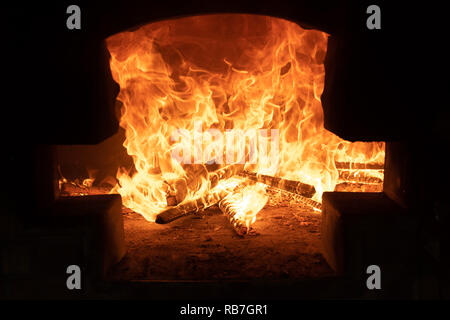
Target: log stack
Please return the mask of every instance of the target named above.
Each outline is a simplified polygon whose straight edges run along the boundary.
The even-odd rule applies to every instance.
[[[230,178],[240,172],[244,169],[244,164],[237,164],[229,165],[213,171],[209,172],[207,166],[200,164],[192,164],[184,167],[186,174],[184,177],[166,182],[167,188],[167,194],[166,198],[168,206],[175,206],[183,202],[186,198],[189,192],[196,192],[200,190],[205,182],[208,184],[208,189],[211,190],[218,184],[220,180],[224,180]]]
[[[238,192],[245,184],[258,182],[266,185],[270,188],[278,190],[288,194],[295,200],[307,205],[317,211],[321,211],[323,207],[321,203],[312,199],[316,192],[315,187],[302,182],[246,171],[243,164],[235,164],[223,167],[210,172],[202,165],[194,165],[186,171],[187,173],[186,177],[169,182],[168,202],[177,205],[164,211],[157,216],[156,223],[168,223],[179,218],[200,212],[202,210],[217,204],[223,214],[227,216],[236,233],[241,237],[249,233],[251,229],[242,221],[237,218],[237,213],[232,201],[227,200],[228,196]],[[382,183],[382,179],[371,175],[370,171],[376,170],[381,173],[384,165],[369,163],[358,163],[336,162],[336,167],[339,172],[339,180],[365,184],[378,184]],[[226,189],[223,188],[215,190],[214,187],[218,185],[219,181],[228,179],[234,176],[238,176],[245,178],[242,183]],[[188,201],[184,201],[189,191],[198,191],[206,179],[210,191],[195,200]]]

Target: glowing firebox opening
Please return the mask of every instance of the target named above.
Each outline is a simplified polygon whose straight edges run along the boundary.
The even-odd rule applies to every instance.
[[[245,171],[297,181],[314,186],[315,194],[311,200],[320,203],[323,191],[333,191],[343,175],[337,166],[344,164],[384,163],[384,143],[349,143],[323,128],[323,112],[320,99],[324,82],[324,61],[327,45],[327,33],[315,30],[306,30],[292,22],[272,17],[241,14],[221,14],[190,17],[163,21],[150,24],[133,31],[122,32],[107,39],[108,48],[111,54],[111,68],[114,79],[121,87],[118,99],[123,103],[120,124],[126,131],[124,146],[134,162],[136,172],[131,173],[121,170],[117,173],[118,185],[112,190],[121,194],[125,206],[141,214],[149,221],[155,221],[156,215],[168,207],[168,193],[175,191],[177,203],[185,203],[209,194],[217,197],[230,193],[225,202],[247,226],[253,222],[258,211],[262,209],[267,200],[264,184],[233,176],[212,185],[205,166],[196,161],[196,167],[173,158],[173,150],[191,150],[188,156],[194,162],[198,149],[211,151],[200,156],[202,164],[211,163],[230,152],[231,146],[221,146],[221,141],[203,133],[211,129],[223,132],[230,130],[277,130],[276,161],[272,161],[275,148],[270,134],[257,136],[256,158],[251,158],[249,144],[232,149],[244,157]],[[382,171],[359,169],[343,171],[346,177],[361,177],[383,181]],[[187,139],[173,139],[173,133],[181,131]],[[185,193],[178,199],[182,187],[180,181],[187,181]],[[193,144],[194,137],[199,134],[198,122],[203,135]],[[193,176],[197,179],[192,185],[188,178]]]

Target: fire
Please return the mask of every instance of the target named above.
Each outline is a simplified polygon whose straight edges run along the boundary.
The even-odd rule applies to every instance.
[[[245,186],[243,190],[237,193],[232,193],[224,198],[222,201],[225,203],[229,203],[231,208],[235,213],[233,218],[244,223],[248,229],[251,224],[255,222],[257,213],[263,208],[267,201],[268,197],[265,191],[265,187],[262,183],[258,183],[253,185]]]
[[[167,207],[167,181],[175,181],[188,175],[188,162],[208,164],[219,159],[226,159],[230,152],[237,154],[235,162],[246,161],[246,170],[302,182],[315,186],[316,192],[313,199],[320,202],[323,191],[333,191],[339,180],[337,162],[355,163],[384,162],[384,143],[347,142],[323,128],[323,110],[320,98],[324,83],[324,63],[328,34],[315,30],[306,30],[294,23],[273,17],[239,14],[224,14],[191,17],[158,22],[143,26],[136,30],[119,33],[106,39],[111,56],[110,64],[113,76],[121,87],[118,99],[123,103],[120,124],[126,131],[125,147],[134,160],[135,172],[120,170],[117,174],[118,184],[113,191],[121,194],[124,205],[141,214],[149,221],[154,221],[157,214]],[[240,219],[248,225],[254,222],[257,213],[266,203],[265,187],[259,183],[251,185],[247,185],[222,200],[232,204]],[[248,144],[235,147],[213,132],[229,132],[264,132],[255,136],[247,135]],[[200,197],[212,188],[209,180],[202,175],[195,187],[189,186],[185,201]],[[255,140],[257,152],[249,146]],[[184,163],[173,157],[178,153]]]

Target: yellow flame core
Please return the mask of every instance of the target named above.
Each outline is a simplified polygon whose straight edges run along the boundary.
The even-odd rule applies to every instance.
[[[278,129],[278,152],[272,143],[272,134],[257,136],[258,148],[268,147],[268,153],[258,153],[257,159],[246,166],[249,170],[264,174],[274,175],[314,185],[317,191],[314,198],[320,201],[323,191],[333,191],[338,179],[338,172],[334,162],[384,162],[384,143],[350,143],[324,129],[322,108],[320,98],[324,83],[324,62],[328,34],[319,31],[302,29],[299,25],[285,20],[264,16],[237,14],[222,14],[191,17],[157,22],[142,27],[134,31],[120,33],[106,39],[111,56],[111,68],[114,79],[121,87],[118,98],[123,104],[120,124],[126,131],[125,147],[134,160],[136,173],[119,171],[117,177],[120,183],[114,190],[121,193],[124,205],[142,214],[148,221],[154,221],[156,214],[167,206],[164,185],[165,180],[185,176],[184,166],[173,159],[172,152],[182,144],[188,144],[194,158],[202,149],[201,162],[219,158],[226,159],[227,148],[221,150],[222,141],[211,136],[206,130],[214,128],[225,132],[230,129],[243,130]],[[236,195],[236,207],[243,215],[242,220],[251,222],[267,200],[263,187],[256,184]],[[169,137],[178,129],[183,129],[190,134],[176,142]],[[209,188],[205,187],[189,194],[189,199],[198,196]],[[248,162],[248,145],[241,148]],[[278,161],[274,161],[272,151],[277,152]],[[197,137],[200,144],[193,143],[192,137]]]

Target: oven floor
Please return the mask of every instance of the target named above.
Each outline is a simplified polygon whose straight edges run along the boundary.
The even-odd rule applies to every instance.
[[[272,206],[268,205],[259,213],[253,226],[257,234],[242,238],[236,235],[227,219],[218,208],[210,208],[201,214],[183,218],[166,225],[160,225],[148,222],[140,215],[135,213],[124,213],[125,240],[127,247],[127,254],[120,263],[113,268],[109,276],[110,280],[172,280],[289,279],[319,278],[333,276],[333,272],[321,254],[320,227],[321,214],[300,205]]]

